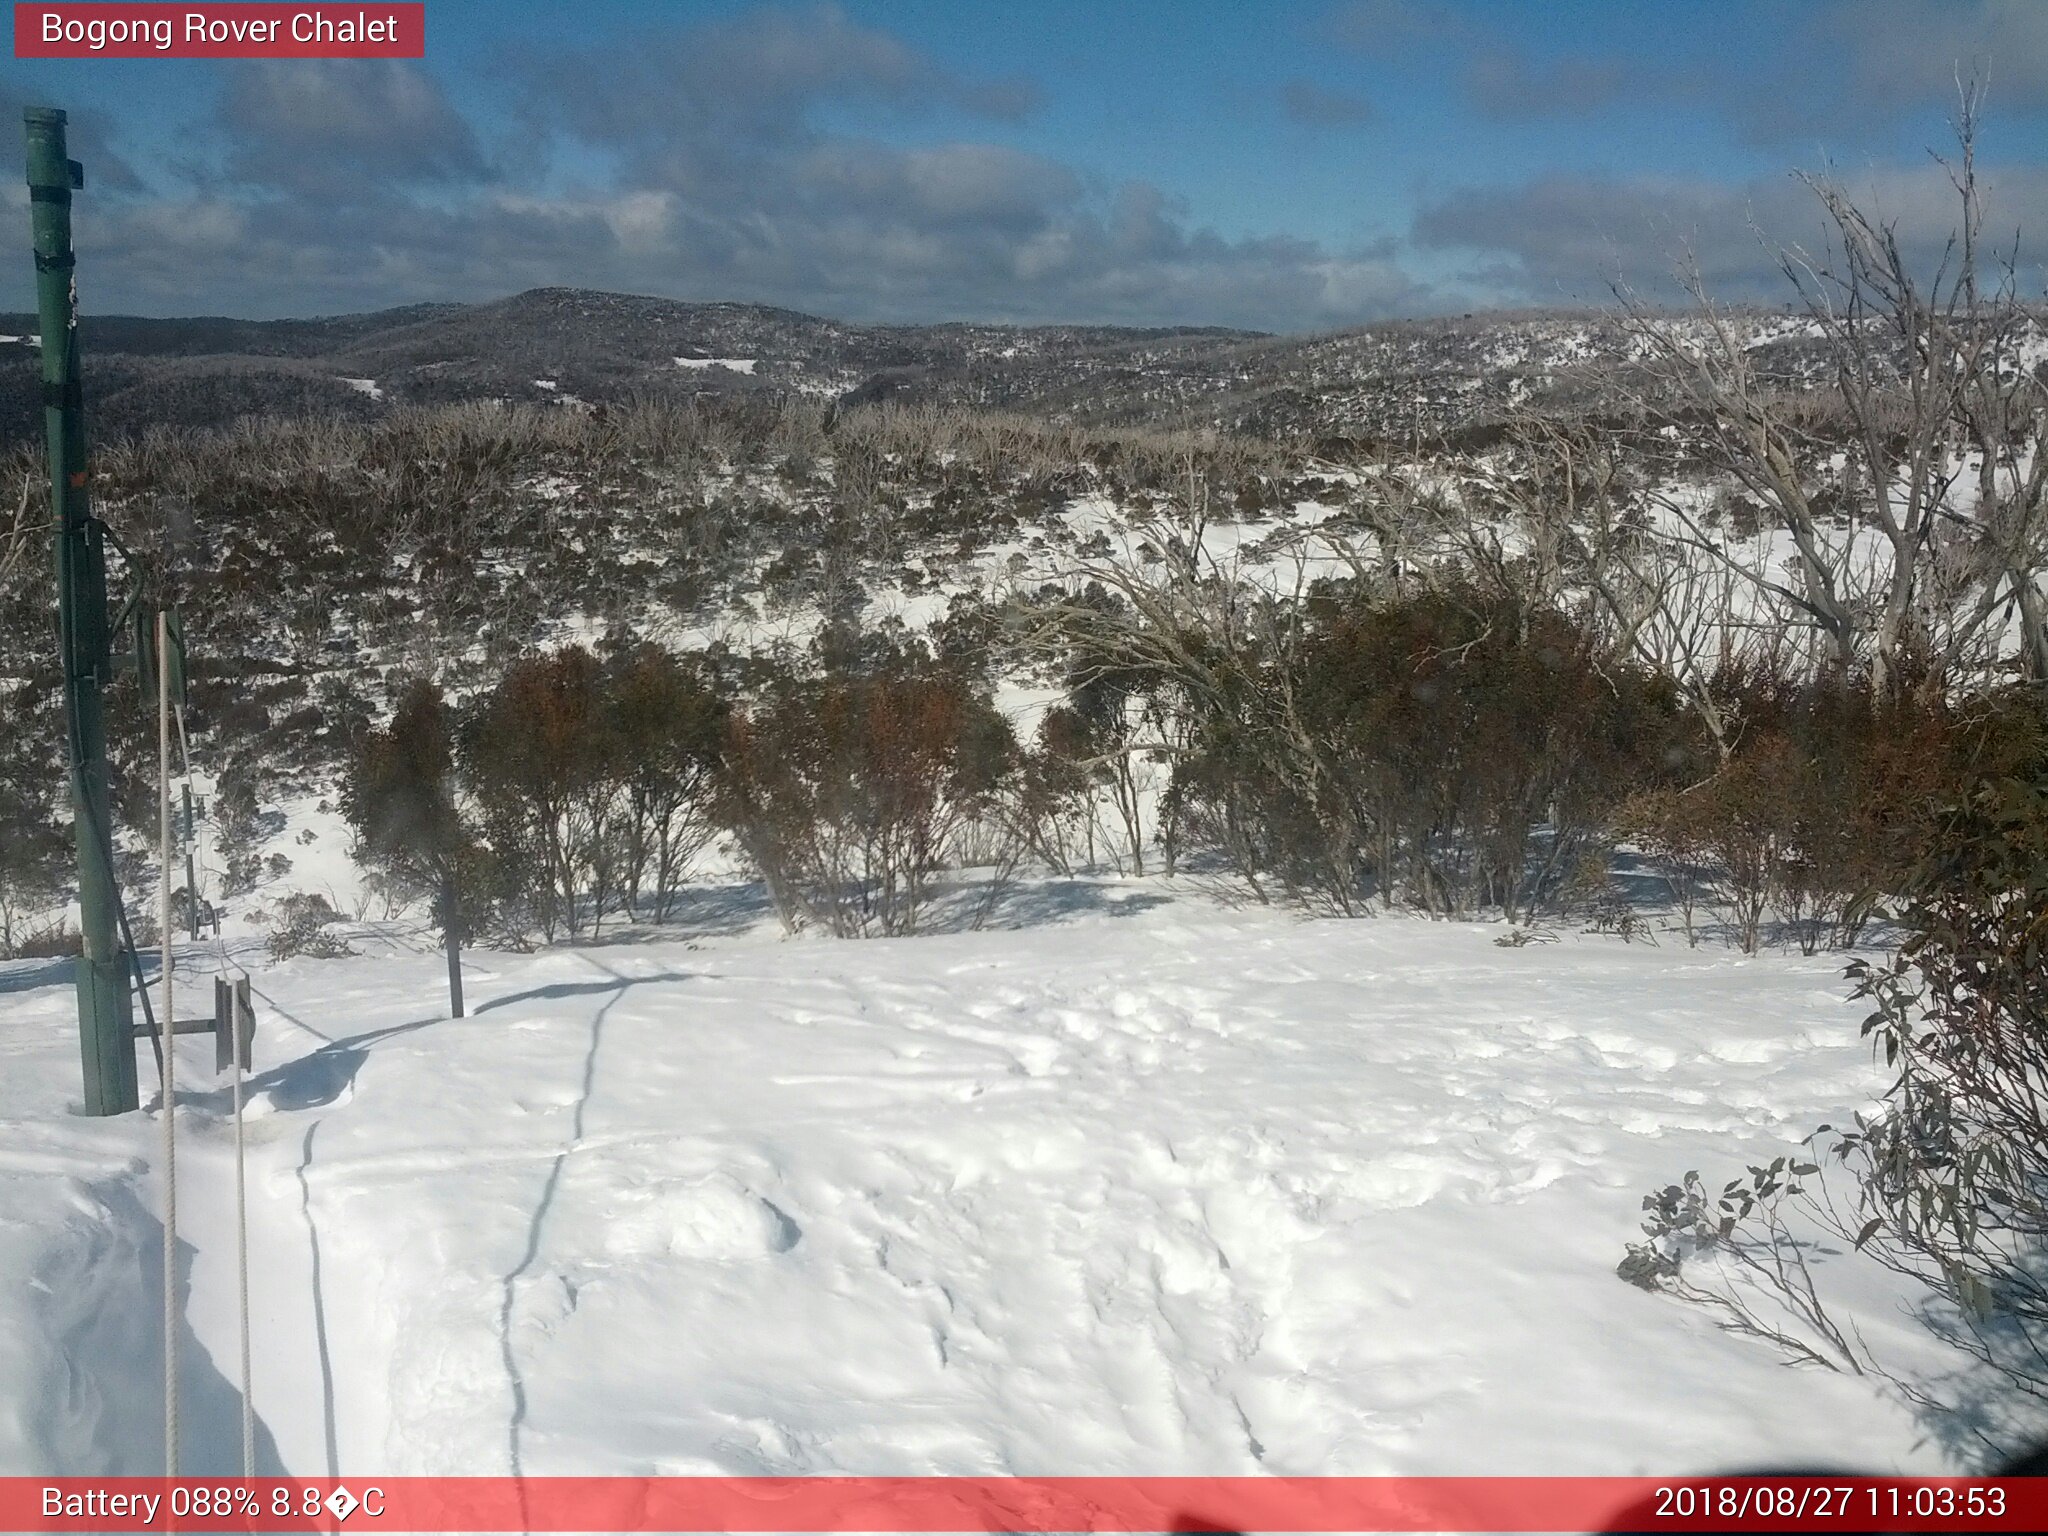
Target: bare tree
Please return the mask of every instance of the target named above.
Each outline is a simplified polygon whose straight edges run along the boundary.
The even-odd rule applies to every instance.
[[[0,524],[0,590],[4,590],[16,571],[23,564],[34,541],[29,537],[36,529],[31,517],[31,511],[35,486],[33,476],[24,474],[16,506],[4,524]]]
[[[1867,212],[1830,176],[1801,176],[1825,214],[1830,234],[1823,251],[1783,250],[1778,262],[1823,353],[1830,386],[1817,400],[1780,386],[1755,346],[1755,327],[1709,299],[1696,263],[1681,275],[1698,313],[1668,317],[1622,292],[1626,325],[1641,345],[1652,386],[1642,403],[1703,436],[1711,460],[1763,506],[1794,548],[1789,571],[1741,559],[1703,527],[1688,495],[1664,494],[1659,503],[1683,536],[1727,563],[1769,608],[1820,633],[1828,661],[1845,674],[1863,666],[1879,696],[1910,680],[1933,690],[1969,669],[2002,602],[2019,613],[2021,655],[2030,675],[2048,675],[2048,641],[2037,584],[2042,562],[2042,384],[2017,365],[2017,344],[2033,322],[2018,294],[2013,261],[1989,258],[1975,163],[1977,89],[1966,89],[1955,125],[1960,154],[1945,161],[1957,201],[1957,223],[1931,273],[1902,244],[1895,224]]]

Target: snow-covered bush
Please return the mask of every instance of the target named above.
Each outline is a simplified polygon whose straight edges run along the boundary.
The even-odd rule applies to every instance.
[[[271,914],[271,931],[266,942],[267,953],[274,962],[295,957],[337,958],[357,953],[340,935],[331,931],[331,926],[342,917],[326,898],[318,893],[294,892],[277,899]],[[148,943],[139,933],[137,943]]]
[[[253,780],[246,772],[224,776],[213,807],[217,830],[217,849],[225,864],[223,894],[236,897],[253,889],[261,878],[264,866],[262,845],[265,829]]]

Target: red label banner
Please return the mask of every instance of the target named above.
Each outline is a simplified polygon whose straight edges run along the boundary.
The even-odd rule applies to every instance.
[[[0,1532],[863,1532],[1395,1532],[1802,1531],[1835,1532],[2040,1531],[2048,1528],[2048,1480],[1840,1477],[1551,1478],[1481,1477],[948,1478],[884,1477],[355,1478],[325,1479],[0,1478]]]
[[[288,4],[201,3],[197,4],[99,3],[15,4],[14,49],[16,58],[421,58],[425,47],[425,7],[424,3]]]

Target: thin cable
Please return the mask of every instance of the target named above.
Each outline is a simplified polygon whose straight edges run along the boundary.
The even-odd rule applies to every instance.
[[[162,1017],[166,1034],[163,1052],[163,1136],[165,1175],[164,1218],[164,1349],[165,1449],[168,1477],[176,1478],[179,1468],[179,1441],[177,1344],[178,1340],[176,1202],[175,1073],[170,862],[171,855],[169,674],[165,612],[159,609],[157,623],[160,774],[159,778],[161,870],[161,963]]]

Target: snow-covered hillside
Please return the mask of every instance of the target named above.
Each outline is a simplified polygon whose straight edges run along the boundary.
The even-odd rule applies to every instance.
[[[1630,1473],[1800,1460],[1935,1472],[1958,1454],[1866,1380],[1781,1366],[1768,1348],[1613,1277],[1642,1192],[1696,1166],[1714,1178],[1866,1102],[1877,1083],[1834,959],[1741,955],[1567,933],[1558,943],[1501,948],[1497,925],[1319,921],[1223,904],[1191,885],[1135,880],[1023,885],[988,930],[869,942],[778,939],[751,887],[704,890],[658,940],[473,958],[470,1020],[441,1018],[439,958],[399,928],[350,929],[359,957],[268,965],[249,944],[261,1019],[249,1148],[260,1442],[265,1470],[324,1472]],[[0,1471],[149,1472],[162,1464],[154,1395],[157,1118],[80,1119],[72,993],[62,961],[0,964],[0,1284],[15,1314],[0,1338]],[[179,1074],[187,1472],[232,1471],[237,1440],[228,1096],[196,1039]],[[1880,1354],[1933,1373],[1944,1363],[1865,1265],[1830,1254],[1825,1280]],[[216,959],[191,953],[192,986]]]

